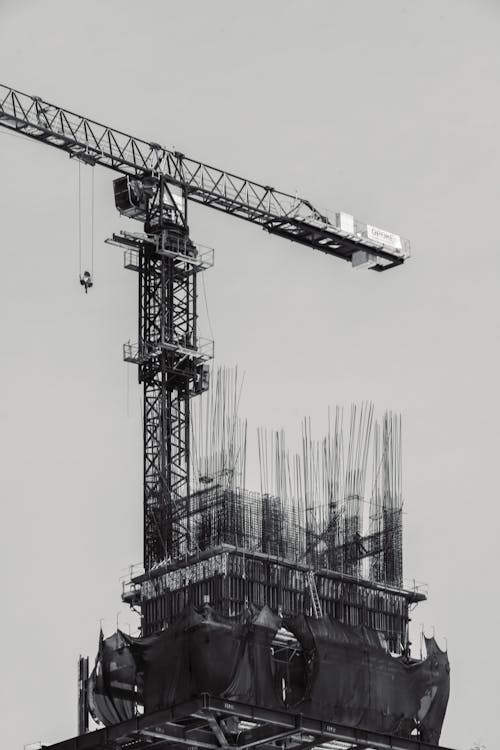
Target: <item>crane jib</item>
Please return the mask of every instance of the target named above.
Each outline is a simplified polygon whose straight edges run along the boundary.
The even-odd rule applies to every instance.
[[[255,182],[187,157],[177,151],[166,149],[155,143],[139,139],[49,103],[36,96],[28,95],[0,84],[0,126],[56,148],[92,166],[100,165],[133,178],[140,178],[147,175],[160,176],[170,184],[179,187],[189,200],[200,203],[259,225],[269,232],[351,262],[356,267],[367,266],[379,272],[403,263],[410,255],[410,245],[408,241],[389,232],[356,220],[351,215],[347,225],[341,219],[350,215],[317,210],[310,201]]]

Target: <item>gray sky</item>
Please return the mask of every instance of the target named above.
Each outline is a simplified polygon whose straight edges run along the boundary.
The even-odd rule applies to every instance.
[[[246,374],[242,410],[255,426],[284,427],[291,438],[298,433],[301,416],[310,415],[320,432],[329,406],[372,398],[377,408],[401,411],[404,419],[405,576],[428,582],[431,598],[413,614],[417,629],[423,621],[449,647],[453,688],[441,743],[463,749],[480,739],[493,749],[499,700],[498,599],[498,437],[500,433],[499,280],[500,264],[497,230],[500,107],[498,101],[500,6],[493,0],[367,0],[159,2],[44,0],[0,1],[0,65],[2,82],[146,139],[173,146],[191,156],[339,210],[410,238],[415,255],[405,266],[385,274],[352,271],[347,264],[267,235],[257,228],[197,206],[190,212],[193,239],[216,248],[216,265],[205,276],[218,362],[238,365]],[[51,149],[0,133],[2,274],[0,371],[1,559],[4,581],[2,708],[6,749],[35,740],[55,741],[76,733],[76,659],[80,651],[95,656],[100,618],[107,633],[113,630],[120,605],[120,575],[141,557],[141,446],[139,396],[134,371],[121,362],[121,343],[136,338],[136,276],[123,270],[120,251],[101,242],[122,224],[112,205],[112,172],[96,169],[95,288],[85,297],[78,283],[77,165]],[[132,620],[122,607],[121,626]]]

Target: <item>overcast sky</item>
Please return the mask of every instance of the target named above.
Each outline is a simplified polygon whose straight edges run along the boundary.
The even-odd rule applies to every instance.
[[[0,82],[205,161],[330,207],[410,238],[414,257],[405,265],[384,275],[352,270],[347,264],[264,233],[256,227],[198,206],[191,211],[192,238],[216,249],[216,265],[205,277],[218,363],[238,366],[247,373],[241,411],[250,418],[250,435],[258,425],[285,429],[292,443],[306,414],[321,433],[329,406],[373,399],[379,414],[386,408],[402,412],[404,433],[405,576],[429,583],[429,601],[413,613],[417,630],[423,622],[450,651],[452,691],[441,744],[468,750],[476,739],[496,748],[500,672],[498,578],[500,388],[498,199],[499,141],[500,5],[494,0],[297,0],[196,2],[100,0],[0,0]],[[4,650],[0,700],[5,748],[17,748],[33,740],[57,741],[76,733],[76,660],[79,652],[95,655],[100,618],[106,633],[133,620],[120,604],[120,575],[141,557],[141,442],[139,393],[134,369],[121,361],[122,342],[136,339],[136,275],[122,269],[121,252],[102,241],[123,224],[114,209],[111,171],[95,169],[95,286],[86,297],[78,283],[77,164],[52,149],[0,132],[0,207],[2,259],[0,374],[0,545],[4,598],[0,630]]]

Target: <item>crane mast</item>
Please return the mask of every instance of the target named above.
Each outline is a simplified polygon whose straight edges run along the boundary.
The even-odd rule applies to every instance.
[[[143,448],[144,474],[144,564],[146,571],[166,558],[175,558],[190,551],[190,519],[190,398],[208,388],[208,364],[214,348],[211,342],[202,341],[197,332],[197,275],[212,264],[211,256],[190,239],[187,217],[188,201],[200,203],[259,225],[267,231],[350,262],[355,266],[364,265],[381,272],[402,264],[409,255],[408,241],[342,214],[330,216],[314,207],[309,201],[215,168],[154,143],[141,140],[12,88],[0,85],[0,126],[56,148],[89,165],[106,167],[122,175],[114,182],[116,207],[122,214],[145,224],[143,233],[122,232],[108,240],[125,248],[125,267],[138,273],[138,341],[124,345],[124,359],[137,365],[144,398]]]
[[[115,234],[109,242],[125,248],[125,266],[138,273],[139,306],[138,311],[138,343],[124,345],[124,360],[138,365],[139,381],[143,386],[144,564],[146,571],[164,559],[177,557],[190,551],[189,507],[190,487],[190,398],[208,388],[207,364],[212,355],[211,343],[199,338],[197,330],[197,275],[211,264],[190,238],[187,222],[187,203],[185,194],[175,196],[163,177],[159,176],[132,185],[126,176],[115,181],[115,197],[118,210],[123,214],[144,221],[145,232],[140,234],[128,233]]]

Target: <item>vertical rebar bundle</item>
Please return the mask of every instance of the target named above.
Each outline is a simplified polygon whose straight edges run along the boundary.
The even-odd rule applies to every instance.
[[[402,488],[402,442],[401,417],[387,412],[383,418],[382,425],[376,425],[374,441],[374,478],[373,491],[370,506],[370,534],[378,537],[380,541],[378,549],[371,559],[370,575],[373,580],[396,585],[402,585],[402,507],[403,503]]]
[[[213,375],[211,387],[193,402],[191,414],[191,435],[192,485],[195,492],[217,483],[226,489],[245,486],[247,428],[247,422],[238,417],[238,409],[242,385],[239,378],[237,369],[218,368]]]
[[[248,492],[245,487],[247,423],[237,415],[242,387],[237,370],[219,369],[214,375],[212,387],[198,399],[192,414],[191,454],[192,464],[191,526],[194,551],[226,544],[286,560],[304,563],[317,570],[324,568],[397,586],[402,584],[402,446],[400,417],[387,412],[380,423],[374,420],[374,408],[370,402],[351,407],[347,415],[338,407],[328,413],[327,433],[319,439],[313,438],[310,418],[303,419],[299,452],[292,452],[287,448],[284,431],[257,430],[257,441],[260,476],[260,492]],[[367,476],[371,457],[372,477]]]

